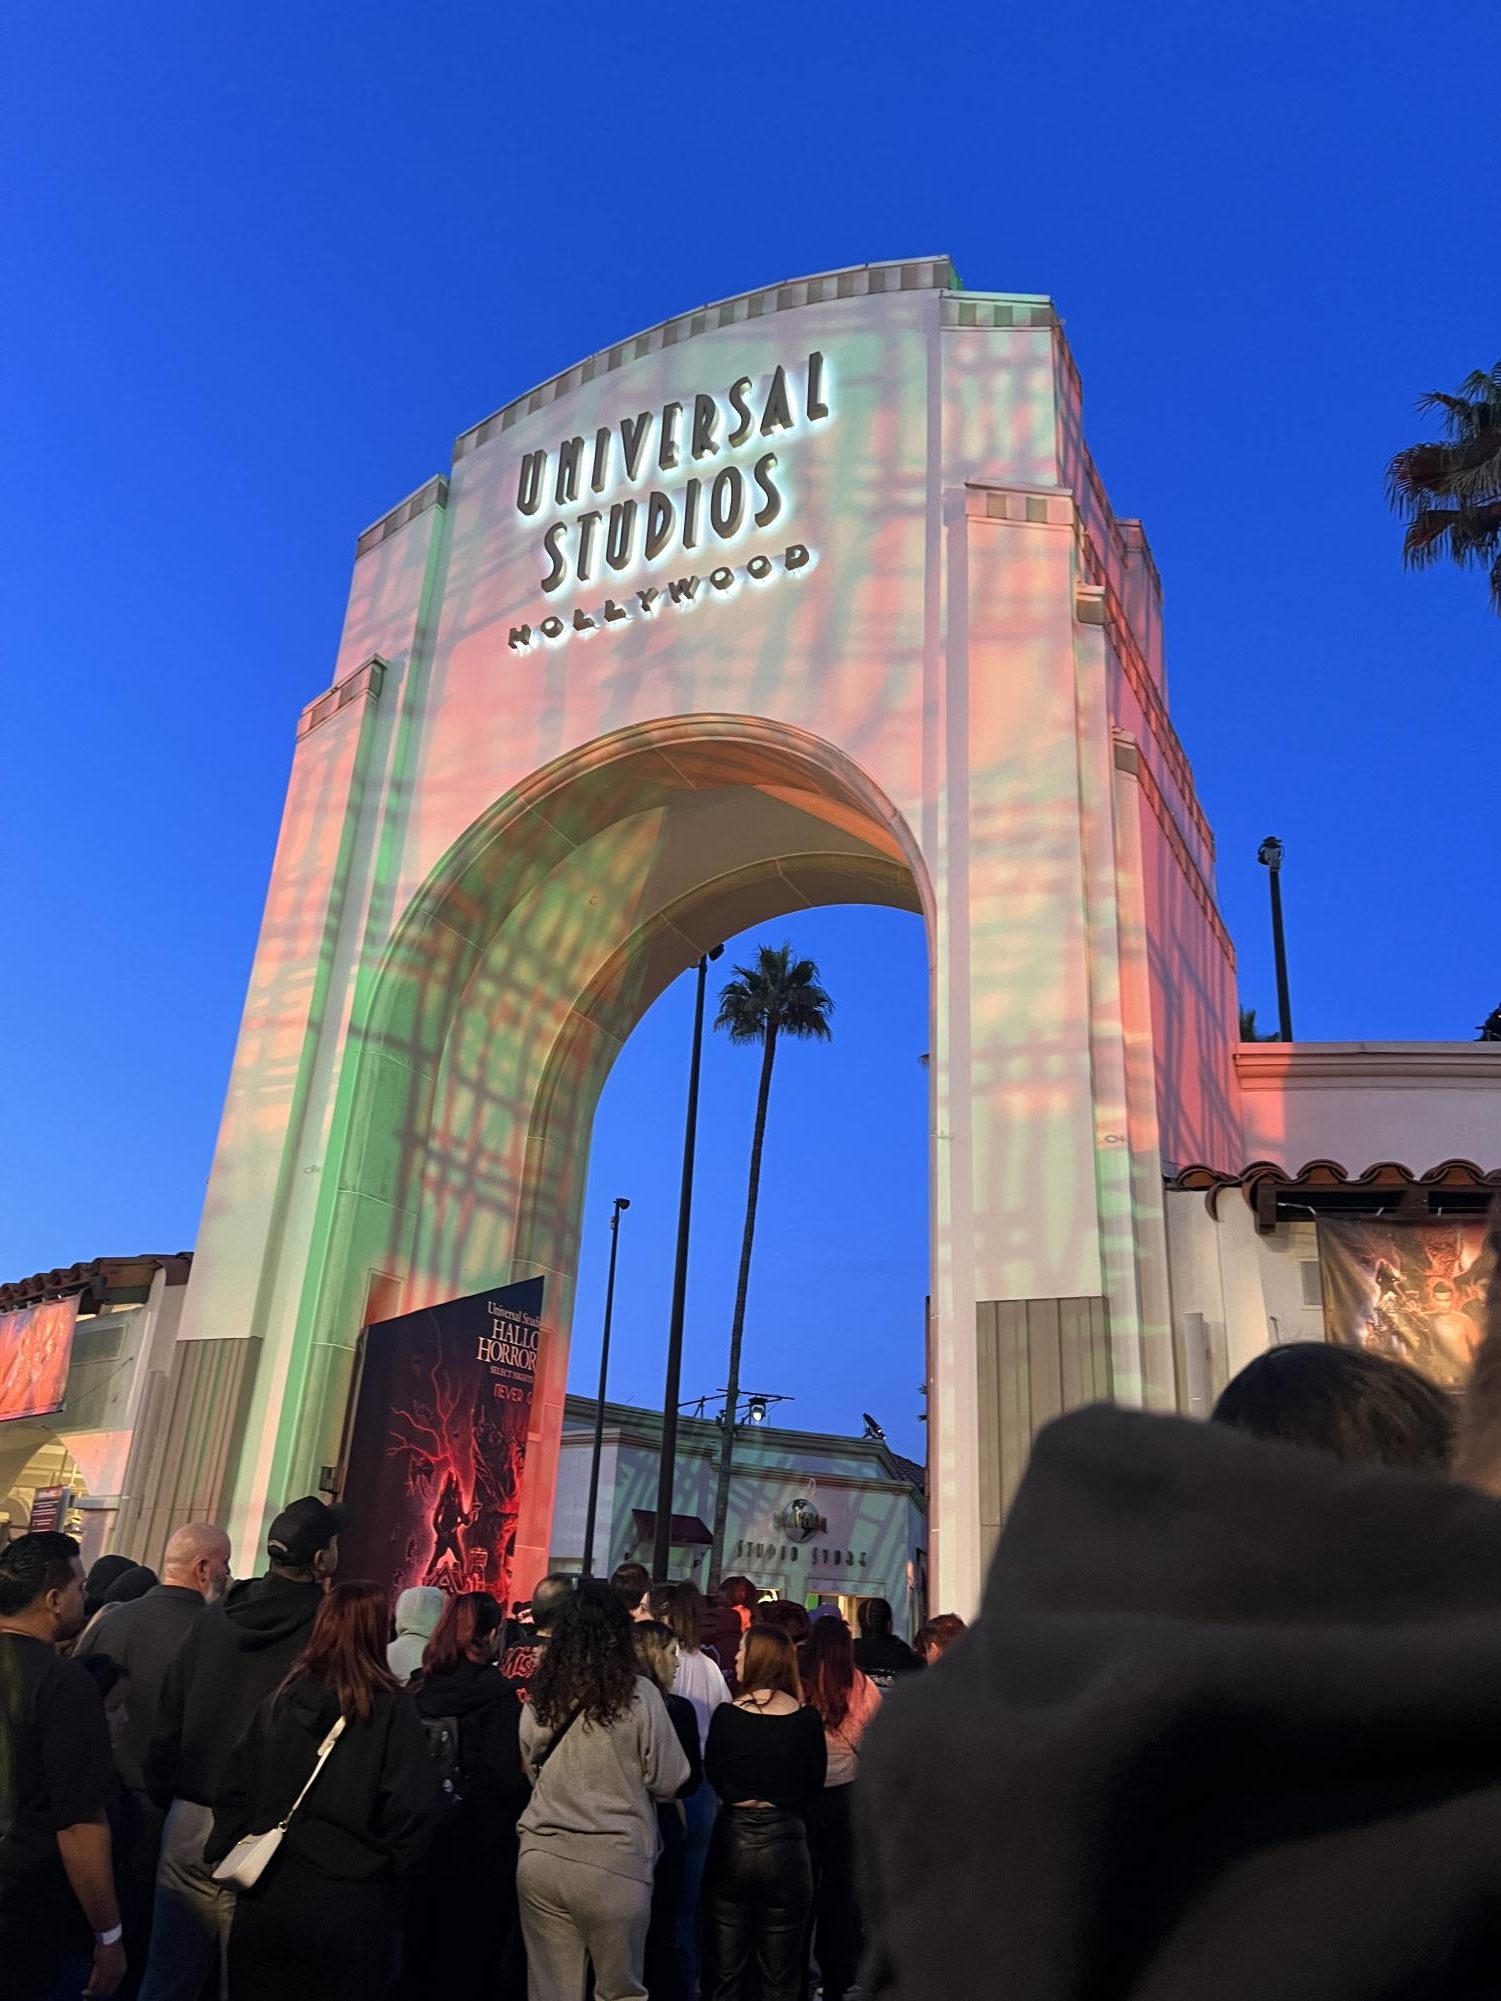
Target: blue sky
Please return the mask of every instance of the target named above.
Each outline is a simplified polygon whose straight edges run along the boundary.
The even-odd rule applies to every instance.
[[[948,253],[971,285],[1051,293],[1084,373],[1088,432],[1118,511],[1143,517],[1165,581],[1173,710],[1219,839],[1221,903],[1240,950],[1243,998],[1273,1012],[1260,836],[1283,836],[1297,1028],[1304,1038],[1464,1037],[1501,994],[1493,729],[1501,636],[1478,577],[1403,574],[1380,483],[1385,457],[1420,433],[1412,401],[1501,353],[1493,209],[1501,131],[1468,91],[1501,57],[1494,0],[1457,0],[1436,24],[1406,4],[1034,5],[574,9],[338,1],[229,10],[158,0],[144,9],[13,0],[0,24],[4,418],[1,838],[11,945],[0,1008],[0,1071],[9,1136],[0,1272],[193,1241],[300,705],[327,685],[357,531],[447,462],[452,436],[540,378],[667,314],[780,277],[873,259]],[[925,1233],[921,936],[897,914],[832,912],[786,927],[824,966],[841,1004],[835,1049],[790,1053],[777,1095],[749,1366],[809,1424],[853,1424],[867,1407],[915,1444]],[[621,1299],[619,1389],[652,1396],[669,1269],[677,1141],[655,1109],[681,1078],[688,983],[659,1002],[611,1080],[597,1142],[577,1356],[586,1382],[610,1195],[633,1196]],[[755,1063],[711,1048],[685,1389],[719,1384]]]

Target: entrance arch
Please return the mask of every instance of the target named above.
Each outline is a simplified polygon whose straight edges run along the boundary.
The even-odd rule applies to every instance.
[[[291,1491],[337,1460],[357,1336],[374,1292],[384,1312],[403,1311],[536,1274],[546,1275],[548,1340],[539,1372],[516,1574],[524,1580],[546,1565],[589,1141],[599,1094],[625,1038],[665,987],[720,938],[805,907],[859,901],[931,913],[931,890],[913,838],[897,811],[847,753],[789,725],[746,716],[693,716],[630,727],[562,758],[498,800],[453,846],[412,901],[373,977],[336,1124],[344,1141],[325,1178],[321,1254],[310,1266],[293,1365],[296,1419],[270,1489]]]
[[[1139,524],[1115,520],[1084,443],[1078,378],[1050,303],[1031,295],[966,293],[941,258],[821,274],[684,313],[569,368],[462,434],[448,468],[361,535],[332,685],[301,716],[287,802],[183,1319],[185,1412],[249,1382],[227,1497],[240,1562],[256,1559],[268,1511],[333,1468],[358,1327],[409,1305],[540,1269],[552,1274],[550,1315],[567,1326],[588,1120],[614,1050],[656,992],[718,936],[828,898],[905,902],[925,915],[930,973],[930,1466],[935,1602],[968,1613],[1038,1424],[1093,1395],[1171,1406],[1175,1370],[1162,1207],[1163,1161],[1239,1159],[1233,959],[1213,905],[1213,844],[1167,713],[1157,578]],[[191,1500],[168,1458],[150,1505],[169,1517]],[[542,1424],[561,1395],[562,1354],[543,1385]],[[543,1550],[537,1488],[526,1548]]]

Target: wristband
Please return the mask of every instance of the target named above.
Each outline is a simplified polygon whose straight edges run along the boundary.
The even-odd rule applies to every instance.
[[[123,1936],[123,1924],[117,1923],[114,1927],[106,1931],[98,1932],[94,1934],[97,1945],[103,1947],[111,1947],[119,1943]]]

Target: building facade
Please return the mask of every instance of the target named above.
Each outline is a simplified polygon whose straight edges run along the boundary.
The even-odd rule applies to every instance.
[[[1141,524],[1114,514],[1085,444],[1081,385],[1056,312],[1045,297],[964,290],[943,258],[858,267],[760,289],[683,314],[571,366],[459,436],[450,465],[359,536],[343,635],[327,688],[299,718],[284,816],[174,1361],[175,1448],[145,1466],[144,1516],[170,1523],[215,1502],[246,1566],[282,1498],[339,1482],[362,1327],[372,1321],[540,1274],[547,1297],[515,1562],[522,1589],[551,1558],[580,1215],[593,1110],[614,1055],[656,996],[718,938],[823,901],[890,903],[923,915],[930,966],[930,1542],[934,1603],[968,1612],[1037,1425],[1098,1395],[1167,1410],[1189,1398],[1164,1192],[1187,1167],[1233,1178],[1255,1160],[1412,1160],[1401,1055],[1355,1084],[1339,1051],[1331,1085],[1238,1050],[1234,956],[1214,899],[1214,842],[1168,712],[1159,581]],[[1489,1081],[1481,1134],[1432,1153],[1497,1164]]]
[[[926,1615],[927,1537],[923,1470],[874,1437],[847,1438],[742,1422],[735,1439],[725,1553],[726,1571],[749,1576],[766,1591],[808,1605],[835,1602],[853,1623],[861,1599],[885,1598],[893,1607],[899,1631],[910,1637]],[[606,1403],[593,1568],[598,1576],[633,1558],[652,1566],[661,1414]],[[685,1419],[679,1427],[671,1573],[706,1584],[721,1431],[715,1422]],[[574,1573],[581,1571],[596,1408],[592,1401],[570,1396],[566,1403],[553,1526],[551,1568]]]

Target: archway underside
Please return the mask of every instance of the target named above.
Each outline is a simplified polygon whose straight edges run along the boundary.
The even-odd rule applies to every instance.
[[[539,1373],[516,1576],[546,1564],[588,1150],[599,1093],[627,1036],[665,987],[719,939],[821,903],[866,902],[923,911],[910,845],[890,810],[836,752],[757,739],[738,721],[720,735],[703,719],[677,742],[588,752],[512,795],[458,844],[415,902],[380,971],[348,1099],[338,1186],[329,1192],[324,1246],[310,1263],[305,1379],[287,1472],[337,1459],[355,1342],[376,1282],[406,1310],[540,1272],[547,1276],[549,1341]],[[682,1116],[674,1089],[662,1115]]]

